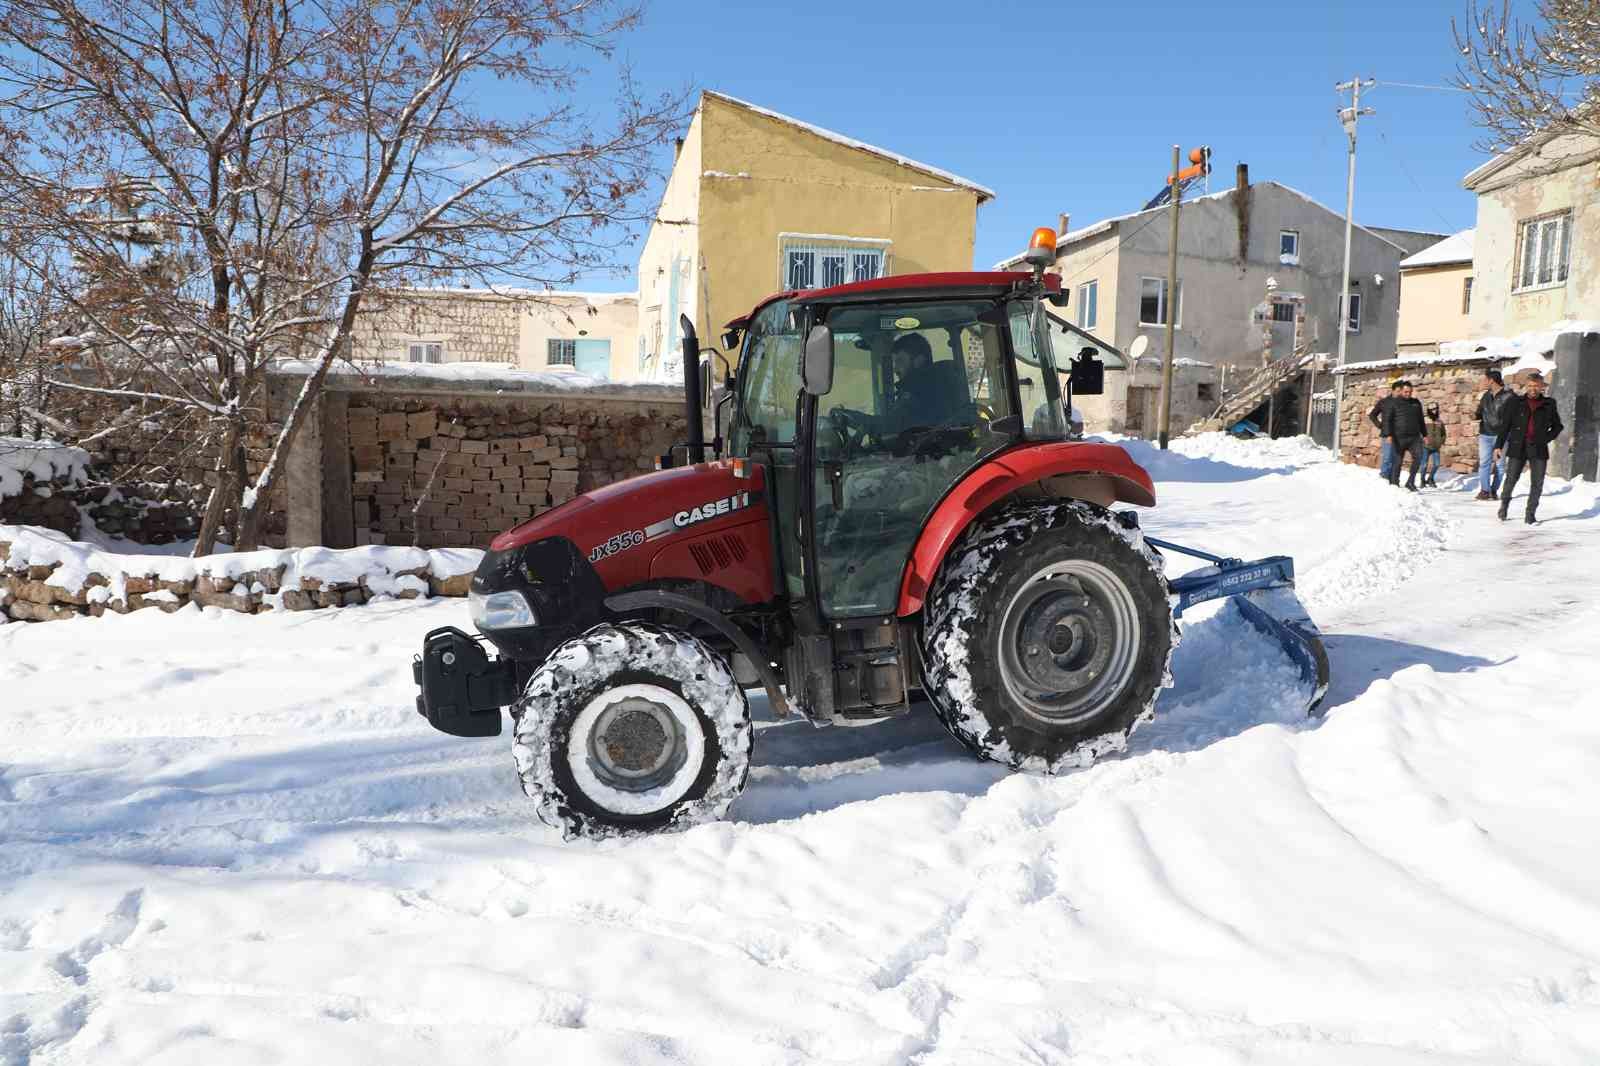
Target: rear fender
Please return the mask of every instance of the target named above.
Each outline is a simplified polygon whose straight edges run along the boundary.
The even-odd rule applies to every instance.
[[[1120,447],[1112,444],[1062,442],[1025,446],[1005,452],[974,469],[949,492],[929,516],[910,555],[902,581],[897,613],[904,618],[921,610],[928,590],[947,552],[974,519],[1001,501],[1030,488],[1047,496],[1083,499],[1105,506],[1120,502],[1149,507],[1156,505],[1152,478]]]

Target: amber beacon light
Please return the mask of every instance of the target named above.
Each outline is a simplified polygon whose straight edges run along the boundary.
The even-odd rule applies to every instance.
[[[1037,269],[1042,269],[1054,262],[1057,237],[1055,231],[1047,227],[1039,227],[1033,232],[1023,258],[1025,262]]]

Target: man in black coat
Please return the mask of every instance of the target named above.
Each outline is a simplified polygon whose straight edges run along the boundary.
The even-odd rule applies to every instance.
[[[1504,462],[1494,460],[1492,456],[1499,431],[1503,427],[1506,410],[1517,395],[1504,385],[1500,370],[1489,368],[1484,370],[1483,379],[1485,390],[1480,398],[1475,415],[1479,422],[1478,453],[1479,483],[1480,487],[1476,500],[1496,500],[1504,475]]]
[[[1392,443],[1384,430],[1385,419],[1389,405],[1400,393],[1400,382],[1397,380],[1390,383],[1389,392],[1379,398],[1369,411],[1367,417],[1380,434],[1380,477],[1388,481],[1399,457],[1395,454]]]
[[[1411,465],[1406,486],[1409,491],[1417,491],[1416,477],[1422,462],[1422,440],[1426,427],[1426,418],[1421,401],[1414,397],[1410,382],[1403,380],[1397,383],[1397,392],[1390,400],[1384,412],[1382,435],[1392,442],[1395,456],[1389,478],[1390,484],[1398,486],[1400,470],[1405,456],[1411,456]]]
[[[1530,476],[1530,490],[1525,513],[1525,523],[1535,525],[1537,508],[1542,491],[1549,454],[1549,445],[1564,429],[1554,401],[1545,396],[1546,383],[1541,373],[1535,369],[1527,375],[1527,393],[1513,399],[1508,408],[1504,425],[1497,436],[1494,456],[1497,462],[1502,455],[1507,456],[1507,466],[1498,513],[1500,520],[1506,520],[1514,489],[1525,467]]]

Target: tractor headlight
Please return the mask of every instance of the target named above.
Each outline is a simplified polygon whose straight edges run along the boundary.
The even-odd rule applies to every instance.
[[[474,592],[469,594],[469,614],[477,628],[484,631],[529,627],[537,624],[538,619],[523,593],[518,591],[503,591],[486,595]]]

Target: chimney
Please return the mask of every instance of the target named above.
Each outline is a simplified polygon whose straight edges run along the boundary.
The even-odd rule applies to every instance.
[[[1236,174],[1236,186],[1238,190],[1242,192],[1248,188],[1250,184],[1249,179],[1248,164],[1243,162],[1237,163]]]
[[[674,138],[674,161],[676,162],[683,146],[684,140],[682,137]]]
[[[1064,237],[1069,230],[1070,214],[1063,212],[1058,215],[1058,225],[1057,232],[1060,237]]]

